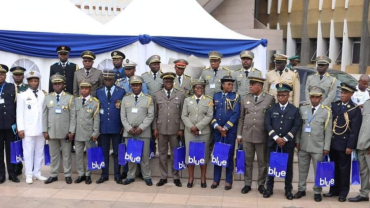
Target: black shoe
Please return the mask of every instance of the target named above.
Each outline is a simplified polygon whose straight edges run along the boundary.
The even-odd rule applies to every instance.
[[[4,183],[6,179],[5,180],[5,176],[0,176],[0,184]]]
[[[207,183],[205,182],[206,183],[201,183],[201,188],[206,188],[207,187]]]
[[[321,202],[322,200],[322,198],[321,194],[314,194],[314,200],[317,202]]]
[[[246,194],[247,193],[250,191],[251,191],[251,187],[249,186],[244,186],[242,190],[241,191],[242,194]]]
[[[306,196],[306,192],[304,191],[298,191],[294,196],[295,199],[298,199],[304,196]]]
[[[230,186],[226,185],[225,186],[225,190],[229,190],[232,189],[232,184],[228,185]]]
[[[72,147],[71,152],[71,153],[75,153],[75,151]]]
[[[348,199],[349,202],[358,202],[365,201],[369,201],[369,198],[367,197],[363,197],[359,195],[358,196],[351,198]]]
[[[211,189],[214,189],[218,187],[219,185],[219,181],[218,183],[217,181],[215,185],[215,181],[211,186]]]
[[[120,177],[122,178],[120,179],[126,179],[127,177],[127,172],[123,172]]]
[[[84,176],[80,176],[73,182],[76,183],[81,183],[81,182],[86,180],[86,177]]]
[[[194,178],[193,180],[190,184],[190,182],[187,183],[187,188],[192,188],[193,186]]]
[[[261,184],[258,188],[259,193],[263,195],[263,194],[265,190],[264,186],[262,185]]]
[[[123,185],[127,185],[135,181],[135,179],[131,179],[127,178],[123,183]]]
[[[92,180],[90,176],[86,176],[85,184],[89,184],[88,185],[92,183]]]
[[[178,187],[182,187],[182,183],[181,183],[180,179],[174,179],[174,184]]]
[[[339,196],[338,201],[341,202],[345,202],[346,201],[346,197],[342,196]]]
[[[65,177],[65,180],[67,184],[71,184],[72,182],[72,178],[70,177]]]
[[[145,182],[147,186],[152,186],[153,184],[151,179],[145,179]]]
[[[12,182],[18,183],[21,181],[16,177],[18,176],[12,175],[14,176],[9,176],[9,180],[13,181]]]
[[[16,171],[16,176],[18,176],[22,175],[22,171]]]
[[[269,198],[272,194],[273,196],[273,192],[268,190],[265,190],[264,194],[263,192],[263,198]]]
[[[286,191],[286,194],[285,192],[286,199],[291,200],[293,200],[293,195],[290,191]]]
[[[49,184],[53,182],[58,180],[58,178],[56,177],[49,177],[45,182],[44,180],[44,184]]]
[[[99,178],[96,182],[98,184],[102,183],[109,180],[109,178],[107,177],[103,177]]]
[[[339,194],[330,193],[330,192],[322,195],[325,197],[328,197],[339,196]]]
[[[160,179],[160,181],[155,185],[158,186],[162,186],[167,183],[167,179]]]

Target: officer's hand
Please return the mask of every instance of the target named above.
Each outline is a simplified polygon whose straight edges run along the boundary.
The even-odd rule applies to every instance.
[[[46,140],[47,140],[51,139],[49,138],[49,134],[47,132],[43,132],[43,135]]]
[[[196,131],[194,135],[197,137],[199,136],[199,131]]]
[[[72,141],[73,139],[74,134],[70,133],[67,134],[69,141]]]
[[[135,130],[136,135],[140,135],[142,133],[142,129],[140,128],[138,126]]]
[[[199,134],[198,130],[199,132],[199,130],[196,126],[192,126],[194,127],[191,127],[190,131],[194,134],[198,133],[198,136]]]
[[[157,129],[154,129],[153,132],[154,137],[157,139],[159,139],[159,133]]]
[[[97,141],[97,137],[95,137],[91,136],[90,138],[94,141],[92,142],[96,142]]]
[[[178,134],[177,132],[177,137],[181,138],[182,140],[184,133],[184,131],[183,130],[179,130]]]
[[[324,150],[323,154],[326,155],[330,154],[329,153],[329,151],[328,150]]]
[[[124,127],[122,127],[120,133],[121,135],[124,131]]]
[[[224,128],[219,125],[215,128],[222,134],[222,132],[226,131],[225,130]]]
[[[239,144],[242,142],[242,138],[237,138],[238,145]]]
[[[128,133],[131,135],[135,135],[135,129],[133,128],[131,128]]]
[[[361,107],[359,108],[363,108],[363,104],[357,106]]]
[[[300,150],[300,143],[296,143],[296,146],[297,150]]]
[[[352,149],[348,148],[346,148],[346,154],[348,155],[352,153]]]
[[[22,139],[25,137],[24,132],[25,131],[19,131],[18,134],[18,136]]]
[[[367,154],[370,155],[370,146],[367,150]]]

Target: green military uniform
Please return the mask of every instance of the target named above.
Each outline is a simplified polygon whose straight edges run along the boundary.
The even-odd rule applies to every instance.
[[[70,94],[63,91],[59,94],[53,93],[46,95],[43,105],[43,132],[48,133],[50,138],[49,142],[51,161],[51,170],[50,177],[57,177],[59,172],[60,155],[60,149],[62,150],[62,154],[64,174],[65,177],[71,177],[72,172],[71,169],[72,160],[71,155],[71,144],[68,140],[67,134],[69,133],[74,134],[76,127],[76,115],[74,97]],[[65,83],[65,77],[59,74],[55,74],[50,78],[52,83],[58,83],[60,82]]]
[[[163,88],[163,81],[160,76],[162,75],[162,73],[160,69],[158,72],[154,73],[150,70],[149,72],[146,72],[141,75],[141,77],[146,84],[148,90],[148,94],[153,97],[155,92]],[[154,56],[149,57],[146,63],[148,66],[152,63],[161,63],[160,58],[160,56],[156,55],[152,55]]]
[[[309,102],[305,104],[300,107],[300,113],[302,120],[301,127],[296,135],[296,144],[300,144],[300,148],[298,152],[299,170],[299,176],[298,191],[306,191],[306,182],[310,166],[311,159],[313,164],[314,169],[314,173],[316,173],[316,167],[318,162],[322,161],[323,155],[323,151],[325,150],[329,151],[330,149],[332,133],[332,115],[331,110],[327,105],[320,104],[313,109],[314,108],[309,101]],[[309,95],[320,96],[324,93],[324,89],[315,86],[309,88]],[[323,188],[314,185],[313,189],[315,194],[321,194]]]
[[[289,57],[289,62],[290,60],[289,65],[288,63],[286,67],[294,71],[294,66],[292,65],[292,61],[299,61],[300,56],[298,55],[293,56]]]
[[[233,91],[236,92],[241,96],[246,95],[249,93],[249,87],[250,83],[249,81],[249,77],[262,77],[262,72],[259,70],[253,67],[253,62],[252,65],[249,69],[246,69],[242,68],[232,73],[232,77],[236,80],[236,83],[234,83],[234,87]],[[246,50],[245,50],[240,53],[240,58],[243,59],[243,58],[254,59],[254,53],[250,51]]]

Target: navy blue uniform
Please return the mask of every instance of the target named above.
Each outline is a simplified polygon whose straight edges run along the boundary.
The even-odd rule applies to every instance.
[[[284,152],[289,154],[288,161],[287,172],[285,180],[285,190],[291,192],[292,190],[293,166],[293,160],[295,144],[295,136],[298,131],[300,126],[301,120],[298,108],[288,102],[286,108],[282,111],[278,102],[268,109],[265,118],[265,128],[269,135],[267,142],[268,150],[268,157],[270,156],[270,152],[276,151],[277,142],[273,138],[276,136],[284,138],[288,140],[282,148]],[[272,191],[274,184],[274,177],[268,176],[266,184],[266,190]]]
[[[50,77],[55,74],[58,73],[61,75],[65,76],[66,80],[65,86],[66,85],[65,91],[73,95],[73,85],[74,75],[75,71],[79,69],[78,65],[75,64],[71,62],[67,61],[65,67],[63,68],[61,63],[60,61],[50,66]],[[49,93],[54,91],[51,81],[49,81]]]
[[[211,124],[214,129],[213,133],[214,142],[222,142],[231,145],[231,149],[229,153],[228,160],[228,165],[226,169],[226,182],[232,184],[233,180],[234,164],[233,157],[234,159],[234,152],[236,137],[238,122],[240,114],[240,97],[237,93],[233,92],[228,93],[224,96],[224,92],[218,92],[213,96],[214,110],[213,119],[211,122]],[[222,167],[215,165],[214,168],[214,182],[219,182],[221,178]],[[225,138],[221,138],[221,132],[215,129],[217,125],[218,125],[227,129],[227,133]]]
[[[118,79],[122,78],[126,78],[126,74],[124,68],[124,67],[119,68],[121,69],[115,69],[114,67],[115,77],[115,81],[114,79],[115,83]]]

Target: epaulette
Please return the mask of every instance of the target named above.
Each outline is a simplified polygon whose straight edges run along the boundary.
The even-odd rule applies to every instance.
[[[229,69],[225,67],[220,67],[225,70],[230,71]]]
[[[76,63],[76,71],[79,70],[79,67]]]
[[[184,91],[180,88],[174,87],[174,90],[182,92]]]
[[[67,95],[73,95],[68,92],[63,92]]]
[[[326,109],[331,111],[331,108],[325,105],[323,105],[323,108],[327,108]]]
[[[207,97],[211,99],[212,101],[213,99],[213,97],[208,95],[205,95],[205,97]]]
[[[148,72],[147,72],[145,72],[141,75],[148,74]]]
[[[41,91],[45,94],[43,95],[45,95],[49,94],[44,90]]]
[[[334,103],[338,103],[343,101],[340,100],[336,100],[338,101],[334,101]]]
[[[306,106],[311,104],[310,103],[306,101],[303,103],[302,102],[302,106]]]
[[[59,65],[59,62],[57,62],[52,65]]]
[[[103,86],[100,87],[95,90],[98,91],[99,89],[103,89],[105,87]]]
[[[211,68],[212,67],[207,67],[206,69],[206,67],[202,70],[210,70]]]
[[[160,89],[156,91],[154,92],[156,93],[160,91],[164,89]],[[175,87],[174,88],[175,90]],[[144,93],[143,92],[143,94],[144,94]]]
[[[151,98],[151,95],[147,94],[143,94],[145,93],[142,94],[150,98]]]
[[[95,97],[92,99],[99,103],[100,101]]]
[[[191,78],[191,76],[184,74],[184,77]]]
[[[132,95],[132,93],[127,93],[126,92],[125,97],[128,96]]]

